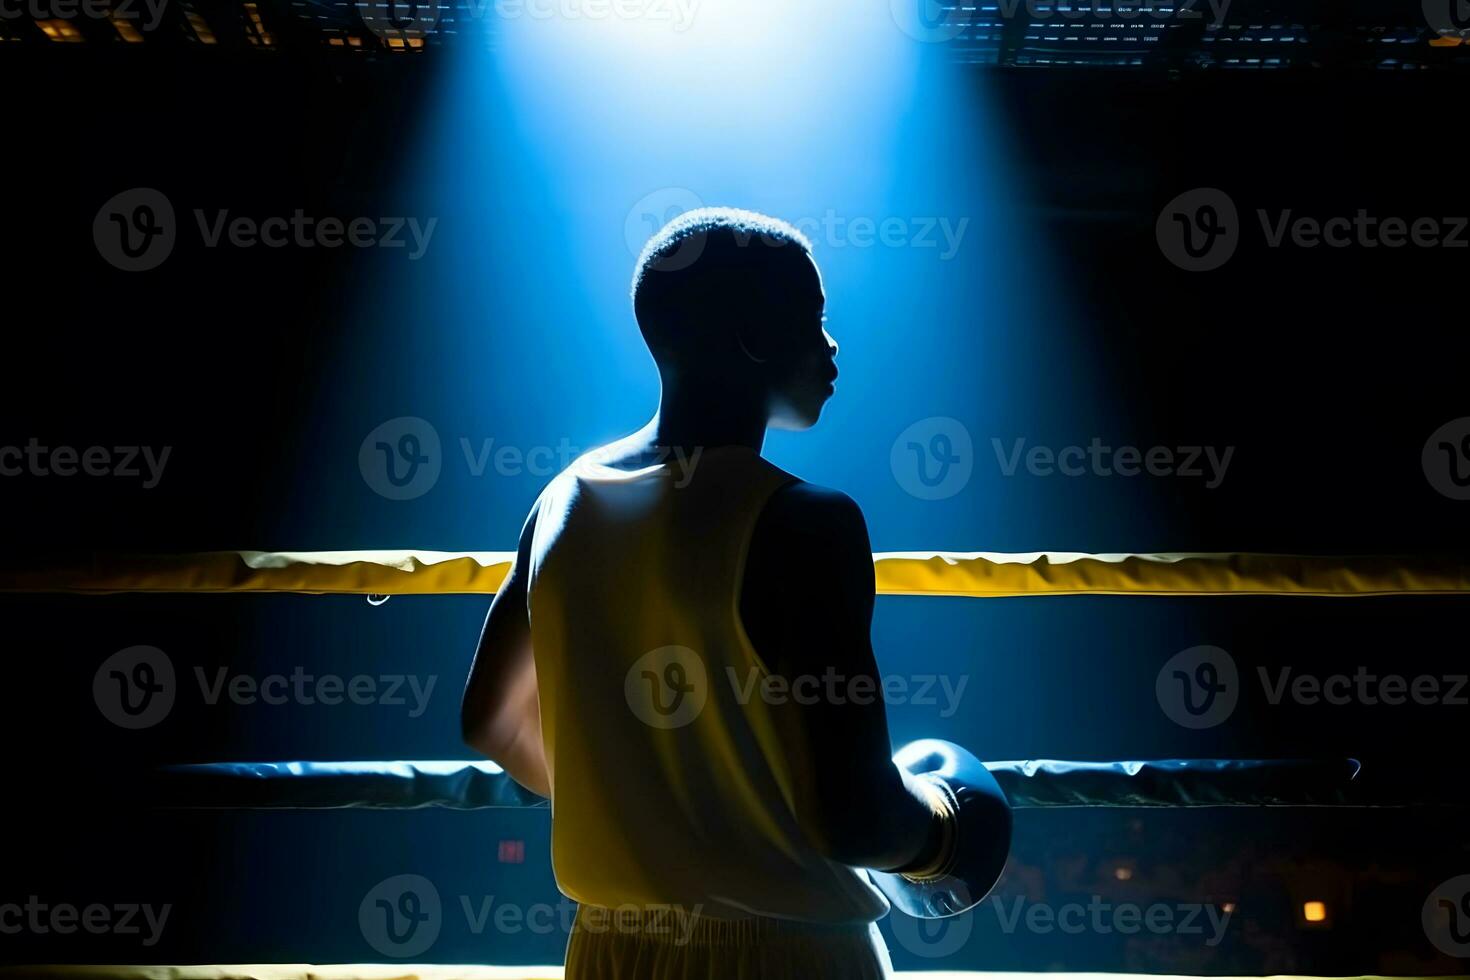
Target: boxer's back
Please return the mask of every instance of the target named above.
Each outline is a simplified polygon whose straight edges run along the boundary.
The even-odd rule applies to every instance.
[[[533,540],[528,599],[544,739],[553,800],[553,863],[560,888],[577,901],[604,907],[672,905],[719,918],[755,914],[820,922],[871,922],[887,908],[862,872],[823,858],[796,820],[795,799],[813,783],[812,761],[790,697],[762,695],[767,668],[752,646],[740,618],[740,588],[750,538],[767,499],[793,478],[745,447],[727,447],[639,468],[582,459],[551,483],[541,500]]]

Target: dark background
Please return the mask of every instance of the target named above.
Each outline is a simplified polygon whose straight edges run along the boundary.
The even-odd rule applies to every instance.
[[[1267,249],[1255,228],[1222,270],[1186,274],[1161,256],[1153,226],[1163,204],[1190,187],[1222,187],[1251,223],[1255,210],[1446,217],[1467,213],[1456,110],[1470,89],[1462,74],[1331,70],[1249,74],[999,69],[964,68],[986,95],[1022,183],[1006,191],[1045,249],[1031,288],[1066,296],[1078,315],[1056,321],[1009,322],[984,300],[908,326],[903,358],[865,358],[860,343],[811,457],[775,456],[804,476],[848,490],[867,509],[875,549],[1465,554],[1470,505],[1435,492],[1419,463],[1424,440],[1443,423],[1467,415],[1464,249]],[[507,549],[541,482],[529,476],[473,481],[459,473],[416,502],[376,498],[356,470],[357,444],[377,420],[416,412],[392,387],[432,389],[444,371],[437,332],[474,332],[486,365],[456,363],[441,406],[442,429],[584,445],[637,425],[653,404],[641,396],[596,428],[556,417],[558,398],[650,388],[651,365],[635,380],[578,359],[577,323],[547,324],[549,350],[569,350],[571,362],[505,363],[495,311],[429,311],[365,331],[363,304],[385,277],[425,274],[344,250],[207,250],[185,243],[154,273],[121,273],[99,257],[90,229],[100,204],[127,187],[156,186],[178,203],[254,213],[393,214],[419,111],[442,61],[429,56],[354,62],[312,53],[56,50],[17,45],[0,53],[5,92],[5,348],[0,445],[171,445],[174,456],[156,489],[118,478],[5,477],[0,485],[7,562],[58,551],[367,548]],[[425,874],[445,897],[446,925],[427,961],[558,962],[566,936],[468,930],[456,900],[554,904],[545,812],[158,813],[133,790],[156,763],[237,759],[471,758],[457,739],[457,697],[488,599],[400,596],[375,609],[356,596],[4,596],[7,824],[0,901],[172,903],[171,923],[157,947],[123,936],[0,935],[0,959],[11,962],[337,962],[379,959],[356,926],[360,897],[390,874]],[[1467,707],[1270,706],[1256,689],[1225,725],[1197,733],[1172,725],[1154,701],[1153,676],[1172,653],[1204,642],[1228,649],[1242,668],[1464,674],[1466,599],[1087,598],[988,600],[880,599],[874,636],[883,668],[968,674],[971,688],[957,716],[910,704],[890,709],[895,742],[927,734],[959,739],[990,759],[1350,756],[1424,786],[1462,783]],[[1420,927],[1420,906],[1436,883],[1470,870],[1464,817],[1446,810],[1087,811],[1024,812],[1003,900],[1236,903],[1227,937],[1005,934],[986,904],[958,952],[936,961],[892,941],[898,968],[1123,970],[1189,973],[1449,973],[1465,966],[1434,951]],[[166,650],[180,671],[410,673],[438,678],[427,713],[385,707],[211,706],[185,698],[163,724],[140,733],[115,729],[95,710],[90,678],[108,654],[138,643]],[[1188,480],[1002,477],[985,459],[990,435],[1058,446],[1087,442],[1238,447],[1227,480],[1214,490]],[[961,416],[976,434],[976,476],[964,494],[932,504],[903,495],[887,468],[893,436],[923,415]],[[472,278],[488,265],[556,263],[556,254],[524,257],[515,221],[572,226],[586,214],[483,213],[482,254],[428,257]],[[965,372],[979,342],[956,344],[954,330],[985,338],[986,371],[1018,379],[1004,394],[946,380],[928,404],[885,399],[883,377]],[[832,298],[839,311],[905,300],[849,290]],[[524,865],[498,861],[498,840],[526,841]],[[983,284],[991,273],[961,260],[947,274]],[[488,390],[521,373],[520,404]],[[1305,900],[1327,903],[1327,923],[1302,921]]]

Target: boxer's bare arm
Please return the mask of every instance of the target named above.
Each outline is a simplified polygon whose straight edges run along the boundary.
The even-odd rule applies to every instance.
[[[461,732],[465,742],[501,766],[516,782],[542,797],[551,797],[541,730],[537,685],[527,603],[527,579],[531,541],[536,521],[534,509],[522,530],[516,558],[511,569],[491,605],[465,689],[461,709]]]
[[[805,744],[792,747],[797,771],[813,773],[811,784],[796,779],[798,819],[827,857],[851,865],[892,871],[924,864],[938,849],[937,818],[906,775],[894,766],[881,685],[870,636],[875,591],[871,547],[860,508],[844,494],[803,483],[786,485],[771,498],[757,523],[749,551],[740,606],[745,629],[768,668],[793,683],[806,676],[805,691],[816,691],[815,703],[800,705]]]

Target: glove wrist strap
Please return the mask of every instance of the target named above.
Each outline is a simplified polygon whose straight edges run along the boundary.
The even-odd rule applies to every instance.
[[[958,827],[958,801],[949,785],[941,778],[932,774],[921,774],[913,777],[913,783],[923,794],[935,817],[938,844],[933,859],[922,866],[901,872],[902,877],[912,882],[919,883],[944,877],[951,871],[957,849]]]

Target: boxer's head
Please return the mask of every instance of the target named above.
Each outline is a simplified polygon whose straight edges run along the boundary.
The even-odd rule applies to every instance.
[[[705,208],[685,213],[665,226],[646,244],[638,260],[632,287],[634,312],[643,335],[663,376],[710,387],[731,397],[758,399],[773,427],[798,429],[812,426],[834,390],[836,344],[824,328],[824,290],[806,238],[792,225],[754,212],[725,208]]]

